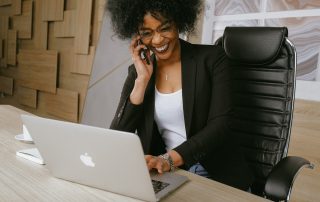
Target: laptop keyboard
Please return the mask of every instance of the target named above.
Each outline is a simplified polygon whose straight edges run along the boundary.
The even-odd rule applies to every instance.
[[[153,188],[156,194],[157,193],[159,192],[169,185],[169,183],[162,182],[160,181],[152,180]]]

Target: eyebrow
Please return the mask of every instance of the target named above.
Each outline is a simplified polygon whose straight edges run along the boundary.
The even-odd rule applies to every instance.
[[[170,24],[170,22],[171,21],[167,20],[162,23],[161,24],[158,28],[157,26],[157,30],[159,27],[162,27]],[[151,30],[153,29],[142,27],[139,29],[143,31],[146,30]]]

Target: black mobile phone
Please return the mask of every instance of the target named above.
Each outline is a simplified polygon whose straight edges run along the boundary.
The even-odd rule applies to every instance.
[[[150,65],[150,63],[149,59],[147,55],[147,51],[149,51],[148,48],[144,49],[145,48],[141,49],[140,55],[141,59],[145,60],[148,65]],[[138,45],[143,44],[140,38],[138,41]]]

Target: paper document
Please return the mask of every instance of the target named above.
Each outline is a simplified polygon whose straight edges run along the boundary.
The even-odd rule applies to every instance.
[[[37,148],[32,148],[30,149],[26,149],[17,151],[16,154],[18,156],[34,162],[42,165],[45,164],[42,157],[41,156]]]

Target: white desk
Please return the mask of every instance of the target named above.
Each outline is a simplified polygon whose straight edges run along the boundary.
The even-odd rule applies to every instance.
[[[34,163],[16,156],[15,154],[16,150],[34,147],[34,145],[20,142],[14,139],[15,135],[22,133],[22,123],[19,115],[28,113],[14,107],[6,105],[0,105],[0,201],[74,201],[78,202],[83,201],[138,201],[138,200],[97,189],[54,178],[45,167]],[[164,199],[165,202],[206,201],[267,201],[267,200],[208,179],[192,174],[179,169],[178,173],[189,177],[190,181],[185,184],[173,193]]]

